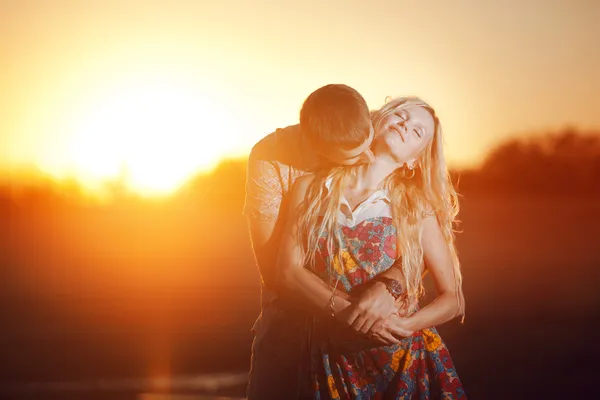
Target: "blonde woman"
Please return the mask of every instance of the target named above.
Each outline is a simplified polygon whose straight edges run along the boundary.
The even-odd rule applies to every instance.
[[[460,268],[454,244],[453,225],[458,209],[456,194],[449,177],[442,150],[442,129],[433,109],[419,98],[398,98],[390,101],[372,115],[375,136],[372,147],[375,159],[371,164],[346,167],[335,166],[298,179],[293,186],[287,226],[282,238],[278,262],[282,286],[292,295],[314,309],[308,346],[309,372],[305,381],[306,392],[316,399],[349,399],[466,398],[465,394],[447,349],[434,327],[465,313]],[[376,322],[363,319],[355,294],[377,283],[386,287],[396,300],[388,315]],[[426,271],[431,274],[437,290],[436,300],[422,308],[417,305],[423,293],[422,277]],[[394,270],[398,279],[383,278]]]

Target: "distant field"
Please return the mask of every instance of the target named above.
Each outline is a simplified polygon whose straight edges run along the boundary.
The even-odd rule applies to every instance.
[[[0,227],[2,265],[4,269],[0,305],[3,329],[0,345],[3,366],[1,382],[15,383],[135,378],[165,373],[176,375],[245,371],[248,365],[252,323],[258,312],[259,285],[243,221],[238,213],[205,212],[186,206],[168,205],[142,209],[114,208],[49,210],[42,207],[1,209],[4,224]],[[594,344],[600,311],[600,296],[597,287],[600,274],[600,200],[588,198],[517,198],[488,196],[463,198],[458,246],[464,270],[467,316],[464,326],[454,321],[440,329],[451,351],[468,393],[475,399],[495,399],[572,398],[590,393],[600,350]],[[244,395],[239,387],[233,395]]]

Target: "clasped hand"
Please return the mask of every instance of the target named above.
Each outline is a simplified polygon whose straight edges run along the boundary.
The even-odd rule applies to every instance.
[[[339,316],[342,320],[354,330],[369,337],[383,345],[389,345],[399,343],[401,339],[412,335],[413,331],[409,330],[406,326],[407,319],[398,315],[399,309],[393,296],[388,292],[383,283],[377,282],[359,295],[350,299],[352,304],[344,315]]]

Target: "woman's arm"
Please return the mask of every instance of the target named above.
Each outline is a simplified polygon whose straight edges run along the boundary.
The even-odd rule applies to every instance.
[[[406,328],[413,331],[424,329],[442,324],[460,315],[460,303],[458,299],[462,299],[462,290],[457,288],[453,262],[449,247],[444,237],[436,217],[430,216],[423,221],[422,243],[425,263],[432,276],[438,295],[434,301],[404,320]]]

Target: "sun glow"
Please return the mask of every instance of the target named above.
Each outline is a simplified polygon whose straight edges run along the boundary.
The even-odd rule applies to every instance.
[[[118,181],[130,190],[143,195],[162,195],[174,191],[196,172],[212,168],[222,157],[235,155],[235,145],[242,130],[236,127],[236,121],[224,106],[220,106],[216,100],[192,85],[178,83],[151,81],[132,84],[118,85],[108,92],[92,95],[69,111],[66,124],[61,125],[68,131],[65,144],[61,150],[46,156],[47,169],[68,171],[90,189],[101,186],[106,180]]]

